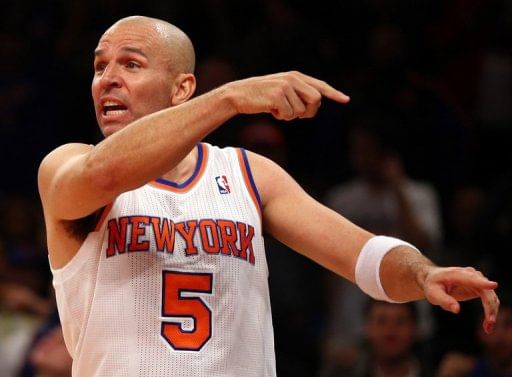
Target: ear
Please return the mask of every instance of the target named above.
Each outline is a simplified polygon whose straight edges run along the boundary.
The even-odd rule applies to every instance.
[[[187,74],[183,73],[177,75],[173,86],[173,90],[171,94],[171,100],[172,106],[178,105],[186,101],[191,98],[195,91],[196,87],[196,80],[194,75],[190,73]]]

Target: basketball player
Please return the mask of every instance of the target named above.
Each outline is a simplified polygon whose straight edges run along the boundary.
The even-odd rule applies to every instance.
[[[92,91],[98,124],[106,138],[97,145],[68,144],[55,149],[40,163],[39,186],[44,209],[50,260],[65,340],[73,360],[73,376],[275,376],[275,364],[263,235],[265,231],[292,248],[360,286],[366,293],[381,300],[406,301],[424,298],[453,312],[460,311],[458,301],[480,297],[485,311],[484,328],[490,332],[499,306],[494,290],[497,285],[472,268],[438,268],[404,241],[371,234],[317,203],[302,190],[287,173],[267,159],[241,149],[212,147],[200,140],[236,114],[268,113],[285,120],[315,116],[322,97],[345,104],[350,99],[324,82],[297,72],[282,73],[232,82],[191,100],[196,84],[194,74],[194,50],[186,34],[164,21],[137,16],[120,20],[103,34],[95,51]]]

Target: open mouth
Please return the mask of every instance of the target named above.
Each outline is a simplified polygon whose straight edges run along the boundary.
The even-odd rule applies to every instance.
[[[102,112],[104,116],[111,116],[120,115],[126,112],[128,108],[124,105],[114,101],[106,101],[103,105],[103,107]]]

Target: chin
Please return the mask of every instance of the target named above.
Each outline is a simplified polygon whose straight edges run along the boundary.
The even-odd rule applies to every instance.
[[[102,134],[106,137],[110,136],[111,135],[125,127],[125,125],[117,124],[112,124],[110,125],[105,125],[100,127],[101,129]]]

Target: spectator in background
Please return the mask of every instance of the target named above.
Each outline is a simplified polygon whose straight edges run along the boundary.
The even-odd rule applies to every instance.
[[[483,256],[492,252],[493,248],[487,246],[483,247],[481,240],[482,214],[486,204],[487,198],[483,190],[473,185],[465,185],[455,190],[448,204],[446,220],[446,235],[442,253],[439,253],[439,260],[441,265],[449,265],[453,263],[459,263],[463,265],[475,265],[484,272],[489,273],[488,263],[483,260]],[[478,347],[476,336],[472,337],[475,319],[470,315],[463,317],[455,317],[451,315],[446,315],[441,311],[434,308],[436,327],[436,335],[432,340],[432,349],[435,354],[434,358],[437,362],[446,352],[455,350],[468,353],[474,352]],[[468,313],[472,313],[470,303],[463,303],[467,308]]]
[[[324,371],[323,377],[410,377],[431,376],[427,361],[423,356],[420,346],[418,328],[418,313],[416,303],[396,304],[369,299],[365,304],[364,327],[364,335],[363,342],[359,346],[361,351],[355,364],[350,368],[343,368]]]
[[[43,237],[41,223],[42,216],[40,210],[33,201],[25,197],[12,195],[3,197],[0,203],[0,307],[11,311],[31,314],[42,317],[48,314],[50,306],[48,300],[50,281],[47,265],[47,253],[42,245]]]
[[[350,159],[356,176],[349,182],[333,187],[326,196],[326,204],[358,225],[368,229],[377,234],[390,234],[416,244],[430,257],[434,254],[440,243],[442,234],[439,206],[434,188],[426,183],[416,181],[407,176],[399,153],[395,145],[399,140],[399,136],[393,135],[392,131],[397,124],[391,121],[387,123],[384,117],[374,117],[356,124],[350,134]],[[366,297],[360,290],[331,275],[328,279],[328,294],[331,305],[324,346],[327,366],[333,363],[349,366],[358,358],[358,344],[362,335],[362,318],[363,308]],[[431,310],[424,301],[420,305],[421,326],[420,332],[424,337],[432,332],[433,323]]]
[[[50,307],[49,302],[39,296],[30,289],[22,285],[0,281],[0,309],[6,309],[10,311],[30,314],[43,317],[48,314]]]
[[[0,203],[0,373],[0,377],[13,377],[23,361],[23,355],[40,323],[46,318],[50,311],[51,305],[48,298],[50,285],[47,264],[47,255],[41,243],[43,239],[40,226],[41,214],[38,208],[31,199],[19,196],[5,196]]]
[[[456,191],[452,199],[446,242],[446,250],[440,260],[440,264],[460,263],[477,266],[485,273],[500,280],[500,286],[508,292],[503,294],[502,307],[503,312],[498,319],[496,331],[500,332],[499,336],[489,337],[474,331],[474,325],[477,315],[454,318],[434,309],[438,326],[433,348],[436,353],[435,359],[440,361],[439,377],[511,376],[510,371],[506,372],[506,358],[512,360],[510,349],[510,325],[506,325],[512,305],[509,301],[511,296],[512,279],[509,266],[510,245],[512,241],[512,200],[510,194],[512,187],[512,174],[508,168],[492,181],[486,183],[486,188],[464,187]],[[475,368],[476,356],[482,347],[488,353],[487,360],[495,370],[494,374],[484,374],[485,358],[481,360],[479,368]],[[471,304],[466,302],[463,306],[466,313],[470,313]],[[479,373],[469,374],[474,367]],[[510,149],[503,152],[510,153]]]
[[[497,278],[502,279],[503,283],[499,283],[510,288],[512,285],[512,277],[509,260],[510,254],[510,247],[512,240],[512,197],[510,194],[512,191],[512,171],[509,167],[502,172],[498,178],[489,183],[486,192],[488,199],[484,208],[482,218],[480,230],[481,245],[485,246],[486,253],[482,255],[483,261],[488,267],[489,273]],[[512,148],[509,148],[505,153],[511,154]]]
[[[407,176],[401,156],[396,144],[400,143],[399,134],[394,134],[398,121],[394,119],[387,120],[377,116],[362,121],[351,130],[350,139],[350,159],[355,175],[351,181],[334,187],[328,192],[326,199],[327,204],[338,212],[342,213],[360,226],[367,228],[378,234],[388,234],[405,239],[416,245],[427,254],[431,254],[438,247],[442,237],[439,207],[435,190],[428,183],[416,181]]]
[[[414,143],[402,143],[401,157],[408,160],[408,172],[432,181],[442,193],[451,189],[465,177],[468,157],[468,132],[461,116],[457,111],[456,105],[442,81],[431,75],[431,56],[424,57],[425,53],[418,45],[419,35],[413,39],[409,29],[397,22],[393,23],[385,17],[368,28],[366,41],[362,44],[366,49],[362,64],[358,62],[353,74],[349,79],[356,88],[354,105],[357,105],[360,113],[369,114],[368,104],[387,112],[392,111],[399,115],[406,126],[399,131],[403,140],[414,140]],[[379,5],[381,16],[390,11],[390,5]],[[401,7],[398,3],[392,6]]]
[[[32,340],[30,345],[25,353],[25,358],[24,363],[20,371],[16,376],[19,377],[66,377],[71,376],[71,368],[72,360],[66,348],[58,315],[57,309],[53,301],[53,308],[51,313],[41,325]]]
[[[475,264],[487,271],[481,260],[483,254],[481,241],[480,243],[478,239],[480,232],[483,211],[486,206],[487,199],[484,191],[480,188],[474,185],[466,185],[458,188],[454,191],[449,204],[446,228],[447,231],[445,241],[444,251],[440,256],[440,263],[447,265],[456,261],[465,265],[470,265]]]
[[[497,321],[494,334],[485,334],[476,328],[478,338],[482,349],[480,354],[476,357],[469,355],[455,352],[447,354],[442,361],[440,365],[437,377],[512,377],[512,303],[510,300],[510,293],[502,295],[503,299]]]
[[[43,245],[44,240],[42,224],[42,214],[40,208],[31,200],[21,196],[11,195],[3,198],[0,202],[0,281],[6,284],[13,284],[24,287],[42,297],[47,297],[49,290],[50,278],[47,266],[48,264],[47,253]]]
[[[356,373],[357,376],[364,377],[376,376],[383,377],[417,377],[429,375],[427,365],[422,358],[417,355],[414,347],[419,341],[417,304],[412,302],[404,304],[395,304],[371,300],[368,304],[365,315],[365,338],[368,344],[367,359]]]

